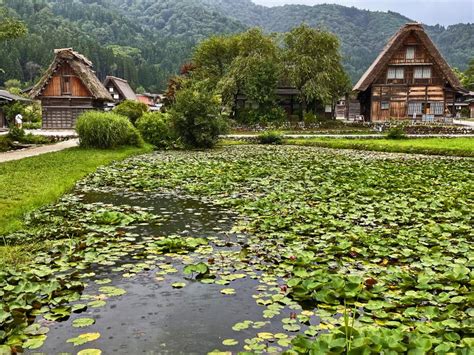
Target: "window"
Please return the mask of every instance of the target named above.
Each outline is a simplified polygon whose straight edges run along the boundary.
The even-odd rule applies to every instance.
[[[409,102],[408,105],[408,114],[409,116],[413,116],[415,114],[422,114],[422,103],[420,102]]]
[[[68,76],[63,76],[62,79],[62,94],[66,95],[70,95],[71,93],[70,77]]]
[[[387,101],[382,101],[381,104],[381,109],[384,110],[388,110],[390,106],[389,102]]]
[[[415,57],[415,47],[407,47],[406,54],[406,59],[411,60],[413,60]]]
[[[427,67],[415,67],[414,76],[415,79],[427,79],[431,78],[431,67],[425,66]]]
[[[387,79],[404,79],[404,68],[400,67],[389,67],[387,77]]]
[[[431,113],[437,115],[443,115],[444,113],[444,102],[440,101],[436,102],[431,102]]]
[[[113,97],[115,99],[119,99],[119,95],[118,94],[114,94]]]
[[[112,93],[114,92],[114,88],[113,87],[109,87],[109,92]]]

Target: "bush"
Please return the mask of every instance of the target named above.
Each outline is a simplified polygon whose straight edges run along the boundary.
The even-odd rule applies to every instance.
[[[80,139],[80,145],[85,147],[106,148],[112,148],[126,145],[139,146],[143,146],[143,140],[138,131],[131,123],[127,117],[121,116],[114,113],[109,113],[94,111],[88,111],[79,117],[76,124],[76,130]]]
[[[171,118],[177,138],[188,148],[212,148],[217,142],[220,134],[225,133],[227,128],[225,121],[220,113],[220,101],[213,93],[203,90],[197,90],[191,87],[180,90],[176,95],[176,99],[170,111]]]
[[[402,127],[394,127],[390,128],[386,136],[387,139],[403,139],[407,138],[405,133]]]
[[[265,125],[271,123],[282,123],[287,121],[288,119],[286,111],[280,107],[275,107],[267,109],[255,109],[249,108],[239,109],[236,115],[236,119],[239,123],[248,124],[261,124]]]
[[[279,145],[283,144],[283,136],[281,133],[274,131],[270,131],[262,133],[258,136],[258,140],[260,144],[268,144]]]
[[[10,150],[12,146],[12,142],[10,138],[9,137],[4,135],[5,136],[0,136],[0,152],[5,152]]]
[[[165,148],[170,147],[176,142],[176,137],[173,129],[171,120],[169,115],[158,112],[153,113],[147,113],[142,116],[137,122],[137,127],[145,141],[159,148]]]
[[[123,116],[127,117],[131,123],[135,125],[137,120],[146,112],[148,111],[148,106],[142,102],[127,100],[125,100],[113,109],[114,113]]]
[[[12,140],[13,141],[18,141],[18,142],[22,141],[26,134],[23,128],[19,128],[15,126],[11,126],[9,129],[9,133],[7,134],[8,138]]]

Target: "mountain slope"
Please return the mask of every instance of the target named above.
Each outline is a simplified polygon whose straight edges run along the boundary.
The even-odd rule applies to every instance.
[[[7,79],[15,78],[30,83],[47,67],[52,57],[52,49],[62,47],[73,47],[82,52],[94,62],[98,75],[102,78],[109,74],[125,77],[134,87],[143,86],[148,90],[164,89],[168,76],[177,71],[182,63],[188,60],[196,43],[214,34],[236,33],[257,25],[269,32],[285,32],[304,22],[312,26],[326,29],[338,35],[341,41],[345,65],[353,81],[357,80],[377,55],[389,37],[410,19],[396,13],[374,12],[336,5],[319,5],[313,6],[291,5],[269,8],[257,5],[248,0],[21,0],[4,0],[4,4],[15,14],[26,22],[29,28],[29,35],[25,38],[7,43],[0,48],[0,67],[6,71],[0,74],[0,84]],[[460,24],[446,28],[439,26],[428,26],[427,30],[451,65],[464,69],[474,54],[474,24]]]

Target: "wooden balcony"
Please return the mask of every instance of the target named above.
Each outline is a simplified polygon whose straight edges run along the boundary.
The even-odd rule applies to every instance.
[[[431,59],[425,58],[420,57],[418,58],[411,59],[401,58],[394,58],[390,61],[389,65],[401,65],[405,66],[410,65],[416,66],[425,65],[433,65],[433,63],[429,60]]]

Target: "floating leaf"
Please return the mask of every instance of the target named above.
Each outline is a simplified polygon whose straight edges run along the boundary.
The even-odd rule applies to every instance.
[[[72,322],[73,327],[80,328],[87,327],[93,325],[95,322],[95,320],[91,318],[77,318]]]
[[[177,282],[175,283],[174,283],[171,285],[172,287],[177,289],[184,288],[186,285],[186,283],[182,282]]]
[[[105,286],[100,288],[99,287],[99,291],[111,297],[121,296],[127,293],[124,289],[116,287],[110,286]]]
[[[226,289],[222,289],[220,292],[225,295],[233,295],[237,292],[234,291],[236,290],[232,288],[228,288]]]
[[[67,343],[71,343],[75,345],[73,346],[79,346],[92,341],[96,340],[100,338],[100,333],[85,333],[73,338],[68,339],[67,342]]]
[[[233,339],[225,339],[222,343],[223,345],[228,346],[234,346],[238,344],[239,342],[237,340]]]
[[[85,349],[78,352],[77,355],[101,355],[102,353],[102,351],[98,349]]]
[[[27,349],[33,350],[42,347],[47,337],[46,335],[39,335],[29,338],[24,344],[23,342],[23,347]]]

